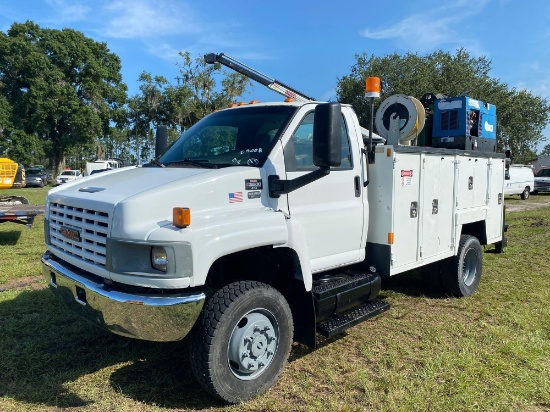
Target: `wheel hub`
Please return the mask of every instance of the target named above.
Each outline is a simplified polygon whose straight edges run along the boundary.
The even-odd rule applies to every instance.
[[[228,346],[228,359],[230,368],[234,375],[241,379],[246,380],[253,379],[264,371],[272,360],[277,348],[278,340],[278,328],[275,320],[273,316],[270,312],[263,310],[257,310],[249,313],[242,317],[235,327],[231,335]]]
[[[471,286],[475,279],[477,272],[477,253],[473,249],[468,250],[464,259],[463,272],[463,281],[467,286]]]

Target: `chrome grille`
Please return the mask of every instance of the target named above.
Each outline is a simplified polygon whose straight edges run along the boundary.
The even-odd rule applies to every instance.
[[[110,221],[108,213],[98,211],[90,209],[75,207],[59,203],[51,203],[49,215],[50,231],[50,239],[52,246],[63,252],[75,257],[99,266],[105,267],[106,263],[106,244],[109,231]],[[62,233],[62,227],[64,233],[78,231],[80,240],[77,236],[67,236]]]

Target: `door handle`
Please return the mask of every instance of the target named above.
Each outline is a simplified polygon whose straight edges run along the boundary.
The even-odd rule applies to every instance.
[[[360,197],[361,195],[361,187],[360,176],[355,176],[354,181],[355,193],[355,197]]]

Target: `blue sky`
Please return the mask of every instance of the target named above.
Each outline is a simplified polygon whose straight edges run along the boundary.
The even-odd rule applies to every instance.
[[[6,31],[13,22],[33,21],[43,27],[60,29],[66,27],[73,28],[98,41],[105,42],[122,60],[122,75],[131,95],[138,92],[138,74],[145,70],[154,75],[162,75],[175,84],[178,73],[179,51],[189,51],[194,58],[209,52],[223,52],[274,78],[320,100],[335,100],[336,79],[349,73],[357,53],[376,54],[416,52],[423,54],[440,49],[452,52],[462,46],[475,56],[486,56],[493,62],[491,76],[519,89],[527,89],[537,95],[550,99],[550,0],[466,0],[444,1],[438,0],[380,1],[350,0],[337,2],[282,0],[271,2],[206,0],[202,1],[175,0],[4,0],[0,4],[0,30]],[[257,84],[244,99],[280,100],[280,96]],[[550,144],[550,127],[544,133]]]

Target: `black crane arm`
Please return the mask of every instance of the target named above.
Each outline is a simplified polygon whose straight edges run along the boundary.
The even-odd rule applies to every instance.
[[[222,53],[217,54],[213,53],[209,53],[204,56],[205,63],[214,64],[217,62],[238,72],[252,79],[276,92],[299,101],[307,102],[308,101],[316,101],[313,97],[308,96],[291,87],[256,70]]]

